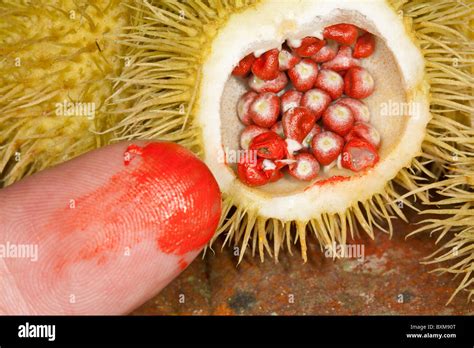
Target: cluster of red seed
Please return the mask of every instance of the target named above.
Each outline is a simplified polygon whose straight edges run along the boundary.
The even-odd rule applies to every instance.
[[[380,136],[371,124],[368,107],[361,100],[374,92],[374,80],[367,70],[359,66],[360,59],[370,56],[375,48],[375,40],[372,34],[366,32],[359,36],[360,29],[350,24],[337,24],[324,29],[323,40],[313,37],[306,37],[301,40],[289,40],[281,50],[272,49],[257,57],[251,53],[240,61],[233,71],[232,75],[247,78],[250,90],[241,97],[237,106],[238,117],[246,127],[241,136],[241,148],[256,151],[258,161],[252,161],[250,156],[242,158],[238,164],[238,175],[241,181],[250,186],[258,186],[279,180],[283,176],[282,169],[288,166],[288,173],[298,179],[307,181],[315,179],[318,175],[321,165],[331,167],[335,165],[357,172],[373,167],[379,160],[377,149],[380,145]]]

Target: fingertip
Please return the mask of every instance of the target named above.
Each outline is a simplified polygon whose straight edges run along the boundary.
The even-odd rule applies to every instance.
[[[38,261],[29,263],[19,259],[5,259],[5,270],[10,280],[0,290],[0,294],[5,295],[0,302],[0,307],[8,308],[16,314],[121,314],[129,312],[157,293],[185,269],[214,234],[221,214],[221,199],[218,185],[207,167],[190,152],[174,144],[153,142],[115,144],[86,154],[69,162],[30,177],[0,193],[0,201],[7,199],[10,204],[10,214],[1,214],[0,222],[9,232],[0,236],[0,243],[23,244],[37,244],[39,248]],[[12,306],[14,301],[25,303],[25,306]]]

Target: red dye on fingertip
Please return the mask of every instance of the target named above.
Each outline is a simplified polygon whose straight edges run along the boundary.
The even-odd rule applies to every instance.
[[[217,183],[207,166],[193,154],[184,148],[174,143],[150,143],[143,148],[141,156],[144,163],[141,169],[132,174],[140,184],[156,185],[161,199],[159,209],[154,209],[155,220],[160,228],[157,234],[157,243],[159,250],[170,254],[183,255],[191,251],[201,249],[213,236],[219,223],[221,211],[221,194]]]
[[[184,270],[188,265],[188,264],[182,257],[178,262],[180,270]]]
[[[129,145],[124,153],[124,165],[127,166],[129,165],[132,159],[138,155],[142,155],[142,149],[140,146],[133,144],[131,145]]]
[[[73,264],[85,261],[95,262],[99,266],[103,266],[113,259],[123,257],[125,248],[131,248],[140,243],[151,243],[161,252],[180,256],[201,249],[214,234],[220,219],[221,209],[221,195],[218,185],[207,166],[188,150],[176,144],[163,142],[154,142],[142,147],[135,145],[129,146],[126,151],[138,157],[135,166],[117,172],[105,181],[105,183],[83,196],[77,197],[75,209],[64,207],[54,212],[42,228],[49,238],[53,235],[60,250],[52,261],[54,273],[61,274]]]

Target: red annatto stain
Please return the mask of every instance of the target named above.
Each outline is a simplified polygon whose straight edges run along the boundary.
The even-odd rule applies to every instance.
[[[184,270],[188,265],[188,263],[182,258],[181,258],[178,263],[179,263],[179,266],[180,270]]]
[[[329,178],[321,180],[315,182],[311,185],[307,187],[306,187],[304,191],[306,191],[310,189],[315,186],[320,186],[329,184],[333,184],[341,182],[350,180],[352,178],[348,176],[341,176],[337,175],[339,176],[333,176]]]
[[[135,145],[127,148],[126,152],[133,153],[137,158],[126,168],[112,176],[105,184],[88,194],[74,199],[75,207],[71,208],[67,205],[53,214],[44,226],[44,230],[56,236],[59,244],[67,247],[55,253],[57,257],[53,264],[53,269],[59,274],[71,264],[81,261],[93,261],[100,265],[106,264],[111,258],[124,257],[127,249],[133,254],[133,246],[143,242],[153,242],[161,252],[182,256],[189,252],[201,249],[215,233],[221,215],[221,196],[217,183],[208,168],[189,151],[176,144],[154,142],[141,147]]]
[[[191,251],[201,249],[214,234],[220,219],[221,207],[221,196],[218,185],[207,167],[201,161],[197,161],[195,157],[182,147],[176,147],[174,152],[164,150],[153,142],[142,149],[142,155],[145,165],[154,174],[153,181],[158,177],[162,177],[166,183],[160,187],[164,204],[161,210],[157,216],[163,224],[161,233],[157,233],[157,245],[162,252],[183,255]],[[141,182],[149,183],[150,177],[146,170],[145,173],[139,172],[132,174]],[[168,169],[175,168],[174,172]]]
[[[130,144],[132,145],[129,145],[124,153],[124,165],[127,166],[128,166],[133,158],[137,155],[142,155],[142,148],[139,146],[134,144]]]

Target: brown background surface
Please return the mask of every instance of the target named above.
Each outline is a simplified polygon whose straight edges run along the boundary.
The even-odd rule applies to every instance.
[[[405,236],[418,226],[397,220],[394,225],[394,236],[390,239],[385,233],[377,232],[374,242],[364,235],[355,242],[364,244],[365,258],[363,262],[347,258],[334,261],[325,257],[314,240],[310,239],[308,263],[303,264],[297,246],[293,250],[293,257],[287,251],[281,252],[278,264],[267,257],[264,263],[248,254],[239,266],[230,248],[221,249],[218,242],[214,246],[215,254],[208,252],[204,259],[199,257],[176,279],[158,295],[133,312],[132,315],[376,315],[416,314],[425,315],[437,315],[474,314],[474,303],[468,303],[466,294],[460,293],[449,306],[445,305],[459,282],[447,274],[439,276],[429,272],[437,265],[424,265],[419,262],[436,249],[433,238],[429,238],[428,234],[419,235],[405,240]],[[403,303],[398,302],[403,296]],[[416,219],[415,212],[412,217]]]

